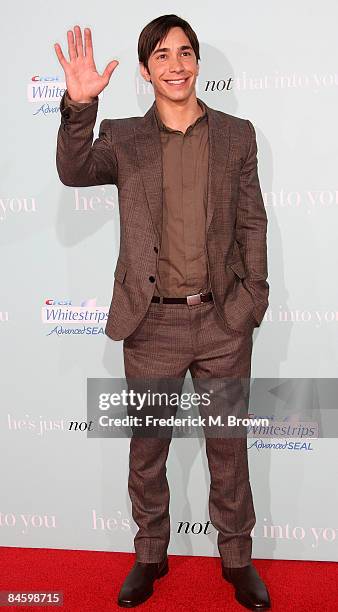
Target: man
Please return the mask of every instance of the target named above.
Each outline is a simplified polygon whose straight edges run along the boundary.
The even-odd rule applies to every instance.
[[[67,88],[60,105],[61,117],[57,146],[57,169],[62,183],[72,187],[113,184],[118,187],[121,228],[121,242],[106,333],[111,339],[123,341],[124,363],[127,378],[170,377],[183,380],[188,368],[195,379],[251,376],[252,330],[260,325],[268,305],[266,230],[267,220],[257,173],[257,147],[254,127],[249,121],[212,109],[196,96],[195,85],[199,69],[199,43],[195,33],[186,21],[173,14],[156,18],[142,30],[138,43],[140,71],[143,78],[153,84],[155,100],[145,116],[101,121],[98,138],[93,142],[93,131],[98,108],[98,95],[107,85],[119,61],[111,61],[100,76],[94,63],[90,28],[84,29],[84,45],[79,25],[67,33],[70,60],[66,61],[59,45],[55,44],[56,54],[65,72]],[[249,609],[266,609],[270,607],[269,593],[251,562],[252,541],[251,534],[255,517],[249,478],[246,438],[230,439],[206,437],[206,449],[211,480],[209,503],[211,521],[217,530],[223,577],[234,585],[237,600]],[[170,535],[169,496],[165,467],[171,438],[131,436],[129,487],[133,517],[139,528],[135,539],[136,561],[120,590],[118,604],[122,607],[134,607],[152,596],[154,581],[168,572],[167,549]]]

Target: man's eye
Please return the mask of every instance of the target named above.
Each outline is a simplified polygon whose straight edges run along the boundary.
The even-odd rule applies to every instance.
[[[166,57],[166,54],[160,54],[158,57],[158,59],[165,57]],[[188,51],[183,51],[182,54],[187,54],[189,56],[192,54]]]

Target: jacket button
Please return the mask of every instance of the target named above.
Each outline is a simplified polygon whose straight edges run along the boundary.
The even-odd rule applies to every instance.
[[[158,249],[155,245],[154,247],[154,251],[157,253],[158,253]]]
[[[154,281],[155,283],[155,278],[152,274],[150,277],[149,275],[149,281],[153,283]]]

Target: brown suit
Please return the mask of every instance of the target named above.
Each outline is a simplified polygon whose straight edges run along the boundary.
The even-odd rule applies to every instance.
[[[123,339],[126,378],[170,378],[183,380],[188,369],[201,388],[209,379],[250,377],[253,327],[260,325],[268,304],[266,236],[267,219],[258,179],[255,132],[251,123],[205,106],[208,114],[209,146],[208,191],[206,217],[206,247],[208,270],[214,301],[195,305],[150,303],[154,293],[161,239],[162,217],[162,181],[161,144],[155,118],[155,102],[144,117],[107,120],[101,122],[98,138],[92,146],[93,130],[97,112],[97,101],[82,107],[65,107],[63,98],[60,108],[62,115],[57,147],[57,167],[61,181],[68,186],[86,186],[112,183],[118,186],[121,224],[120,252],[116,267],[113,295],[106,330],[107,335],[115,340]],[[206,449],[211,480],[209,500],[209,510],[212,523],[218,531],[218,546],[224,565],[236,567],[250,564],[252,546],[251,531],[256,521],[249,479],[246,438],[206,438]],[[163,558],[170,539],[169,489],[166,477],[166,461],[171,439],[132,437],[130,447],[130,468],[128,486],[132,504],[133,517],[139,528],[134,542],[138,561],[157,562]],[[177,392],[182,388],[178,381]]]
[[[105,334],[115,340],[122,340],[134,331],[148,310],[155,287],[158,255],[161,242],[162,214],[162,179],[161,144],[154,114],[154,103],[143,117],[134,117],[101,121],[99,135],[92,145],[94,126],[97,114],[98,100],[80,110],[64,106],[65,93],[60,103],[61,123],[58,134],[56,163],[60,179],[66,186],[79,187],[113,183],[118,186],[121,227],[120,251],[114,275],[115,281]],[[254,128],[251,122],[211,108],[204,103],[208,113],[209,135],[209,160],[206,244],[209,276],[217,313],[226,326],[244,333],[260,325],[268,305],[267,260],[266,238],[267,218],[257,173],[257,148]]]

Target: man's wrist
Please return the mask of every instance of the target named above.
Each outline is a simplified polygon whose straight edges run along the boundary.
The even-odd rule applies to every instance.
[[[65,99],[66,97],[66,103],[75,107],[81,108],[82,106],[89,105],[96,101],[97,101],[98,97],[85,100],[77,101],[73,100],[70,96],[67,90],[66,89],[66,94]]]
[[[93,102],[94,98],[83,100],[76,101],[70,98],[70,101],[76,104],[85,104]]]

